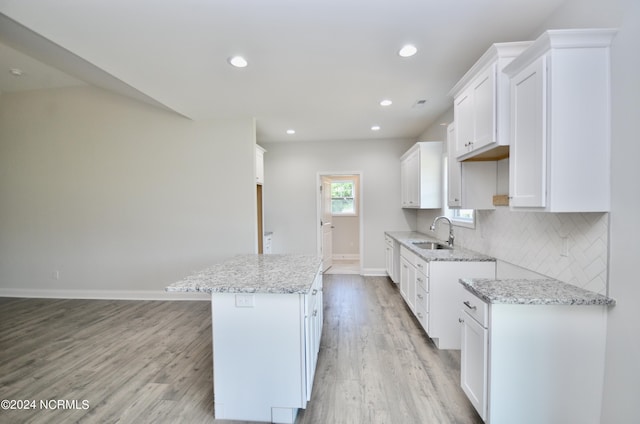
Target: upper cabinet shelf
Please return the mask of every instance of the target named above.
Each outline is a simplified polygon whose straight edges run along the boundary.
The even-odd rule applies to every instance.
[[[452,89],[449,94],[454,98],[454,110],[456,130],[455,149],[455,155],[459,161],[472,160],[497,160],[509,157],[509,79],[501,70],[529,46],[532,42],[494,43]]]
[[[551,30],[546,32],[503,70],[510,79],[511,113],[511,135],[509,188],[511,209],[553,212],[607,212],[610,207],[610,82],[609,46],[617,31],[609,29],[589,30]]]

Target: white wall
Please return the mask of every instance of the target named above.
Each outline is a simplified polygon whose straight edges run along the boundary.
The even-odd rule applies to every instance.
[[[599,214],[584,214],[595,219],[577,232],[588,233],[599,227],[606,226],[609,246],[608,294],[617,300],[616,306],[610,309],[608,320],[607,353],[605,368],[605,387],[601,423],[640,423],[640,404],[638,400],[640,373],[640,322],[636,308],[640,301],[637,262],[640,257],[640,220],[637,215],[640,208],[640,198],[636,185],[640,178],[640,168],[637,163],[640,153],[637,125],[640,108],[640,13],[640,3],[636,0],[569,0],[542,24],[537,32],[530,35],[533,40],[545,29],[612,27],[621,29],[612,44],[612,205],[610,216]],[[521,213],[510,213],[500,209],[497,215],[500,226],[517,225],[518,220],[532,218]],[[491,212],[485,212],[475,232],[475,240],[469,231],[461,230],[468,237],[466,243],[473,244],[478,249],[490,249],[482,246],[483,218],[487,218]],[[547,214],[540,219],[538,225],[559,219],[555,214]],[[418,228],[423,229],[431,217],[420,214],[418,220]],[[518,248],[519,234],[514,234],[512,248]],[[433,125],[426,133],[436,133],[442,129]],[[582,219],[581,214],[569,214],[578,219]]]
[[[255,247],[255,207],[254,162],[255,128],[253,120],[195,122],[98,89],[88,88],[70,88],[13,94],[3,93],[0,100],[0,294],[81,297],[132,297],[165,296],[164,287],[190,272],[231,254],[253,252]],[[59,279],[55,279],[54,271],[59,271]]]
[[[274,232],[273,239],[274,253],[292,252],[297,253],[317,253],[317,212],[316,185],[318,172],[337,173],[362,172],[363,196],[361,200],[361,212],[363,216],[363,233],[362,266],[365,272],[384,272],[384,230],[409,230],[415,228],[416,211],[403,211],[400,207],[400,157],[414,142],[410,140],[365,140],[360,141],[307,142],[303,143],[265,143],[265,186],[264,190],[265,228]]]

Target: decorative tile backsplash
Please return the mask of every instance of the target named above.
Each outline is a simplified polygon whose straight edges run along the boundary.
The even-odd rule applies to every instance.
[[[476,231],[457,227],[457,240],[462,246],[491,255],[502,260],[598,293],[606,294],[607,285],[608,213],[567,213],[561,214],[526,212],[511,212],[508,208],[499,207],[493,211],[477,211]]]
[[[476,230],[455,226],[456,245],[493,256],[502,261],[602,294],[607,293],[608,235],[609,217],[607,213],[565,213],[561,214],[528,212],[511,212],[508,207],[498,207],[492,211],[476,211]],[[419,215],[418,221],[433,218]],[[444,225],[439,228],[438,237],[442,230]],[[419,232],[423,224],[419,222]]]

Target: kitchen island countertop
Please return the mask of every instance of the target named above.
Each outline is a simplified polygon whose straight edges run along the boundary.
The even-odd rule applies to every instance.
[[[602,305],[611,306],[615,305],[615,300],[606,296],[554,279],[480,279],[464,278],[459,281],[467,290],[489,303],[496,304],[556,305]]]
[[[169,292],[241,293],[258,293],[307,294],[321,265],[321,259],[315,255],[275,254],[262,255],[256,254],[245,254],[236,256],[202,270],[193,273],[181,280],[168,286],[165,290]]]

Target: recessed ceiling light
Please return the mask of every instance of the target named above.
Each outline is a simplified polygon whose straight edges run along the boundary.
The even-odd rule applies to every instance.
[[[228,62],[233,66],[239,68],[243,68],[247,66],[248,64],[247,60],[241,56],[233,56],[228,59]]]
[[[408,44],[407,44],[400,49],[398,53],[401,57],[410,57],[416,54],[417,53],[417,49],[414,45]]]
[[[294,133],[297,132],[293,129],[289,129],[285,132],[290,135],[296,134]]]
[[[380,105],[383,106],[390,106],[392,103],[392,101],[388,99],[383,99],[385,100],[380,101]]]
[[[17,77],[23,76],[23,72],[21,69],[17,68],[10,68],[9,71],[10,74]]]
[[[382,128],[380,126],[376,125],[375,125],[371,127],[371,130],[374,131],[378,131]]]

